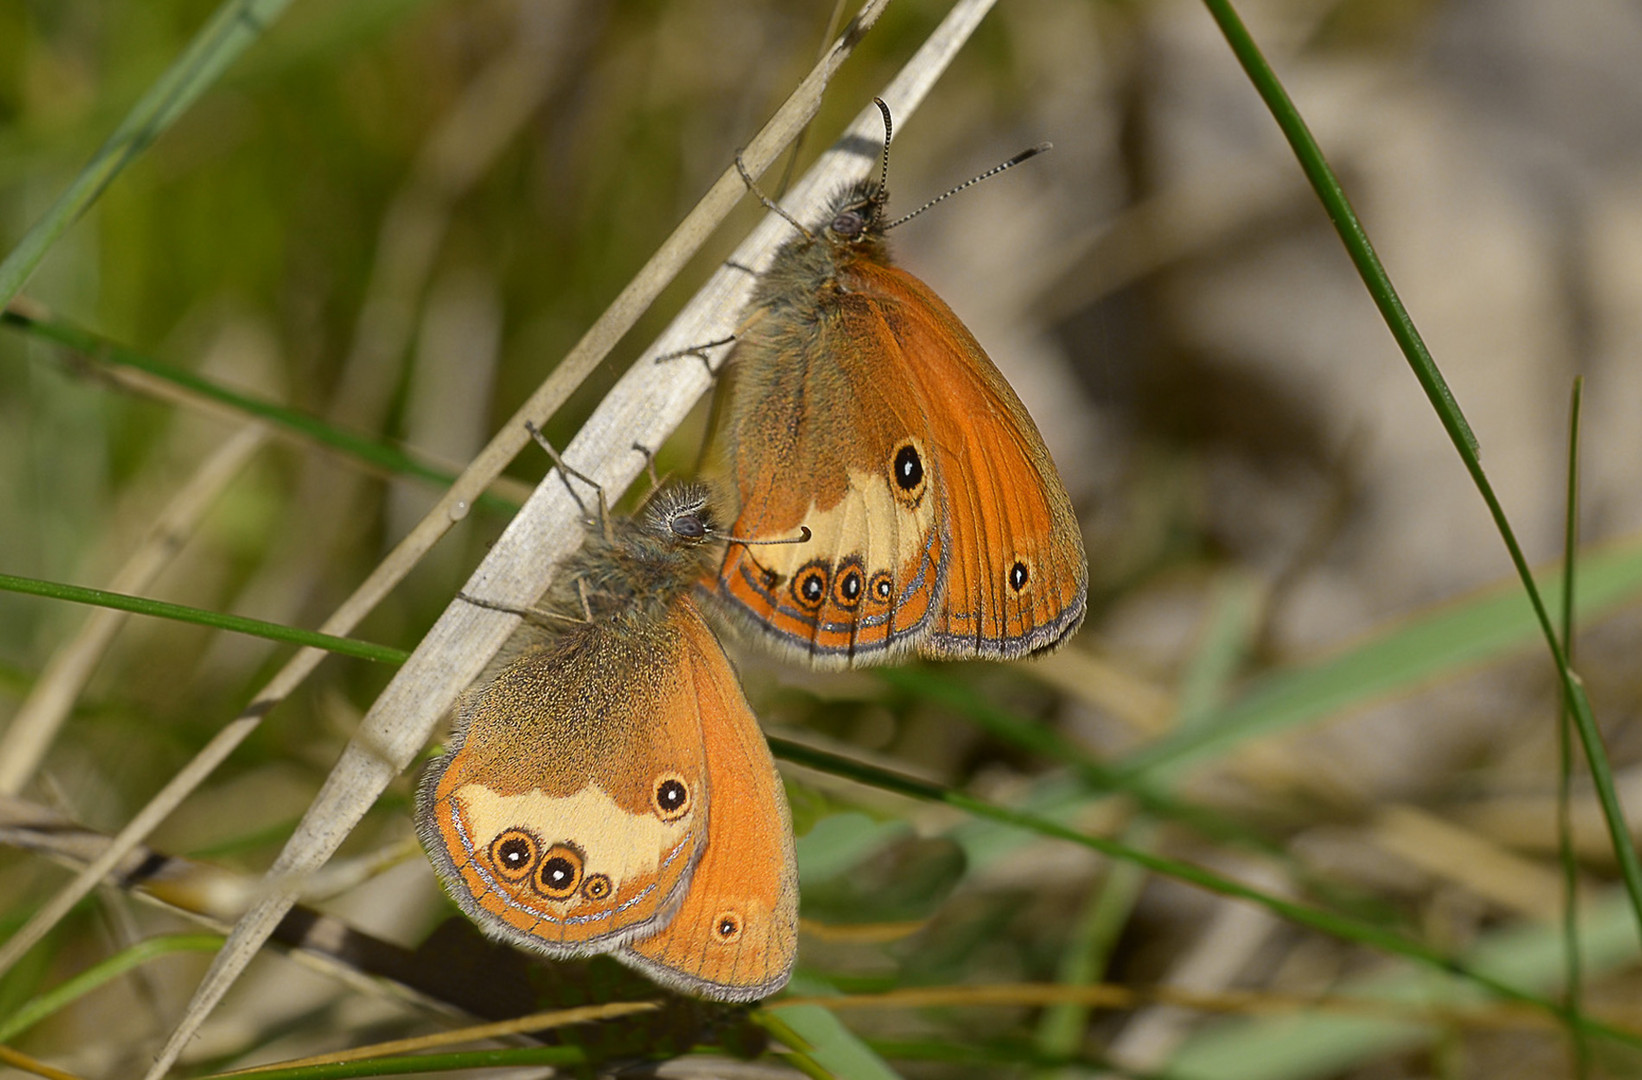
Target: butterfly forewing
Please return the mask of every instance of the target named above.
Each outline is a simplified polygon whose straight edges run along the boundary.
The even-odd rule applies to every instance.
[[[939,614],[921,648],[925,653],[1004,658],[1023,656],[1055,645],[1080,625],[1086,605],[1087,565],[1075,513],[1046,446],[1018,397],[955,314],[921,280],[896,267],[857,262],[849,275],[859,293],[871,297],[899,347],[905,373],[923,403],[929,421],[951,556]]]

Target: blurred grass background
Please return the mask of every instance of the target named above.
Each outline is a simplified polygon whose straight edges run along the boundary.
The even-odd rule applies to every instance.
[[[1524,615],[1499,538],[1271,122],[1199,5],[1028,0],[996,9],[895,145],[890,188],[902,210],[1046,137],[1057,150],[896,231],[898,254],[966,319],[1037,417],[1083,516],[1092,562],[1091,618],[1070,649],[1046,661],[822,677],[738,653],[754,705],[772,731],[1170,856],[1498,965],[1525,988],[1557,994],[1556,687]],[[20,311],[71,322],[156,360],[458,469],[576,340],[816,58],[828,4],[297,0],[202,99],[116,180],[30,279]],[[1482,443],[1485,463],[1532,561],[1561,554],[1569,383],[1585,374],[1583,538],[1597,546],[1577,658],[1629,805],[1639,799],[1636,530],[1642,525],[1642,308],[1641,15],[1617,2],[1266,0],[1239,5],[1334,162]],[[808,922],[795,994],[1088,983],[1174,988],[1211,1007],[1013,1003],[837,1009],[858,1042],[815,1013],[787,1010],[840,1076],[1147,1075],[1209,1077],[1634,1075],[1637,1052],[1599,1039],[1581,1059],[1564,1033],[1496,1009],[1457,1019],[1469,991],[1389,957],[1083,850],[813,771],[790,768]],[[0,572],[105,586],[187,480],[243,426],[11,325],[0,331]],[[301,627],[318,624],[429,505],[436,489],[313,447],[253,442],[142,594]],[[288,649],[196,627],[138,618],[120,628],[25,796],[111,833],[261,686]],[[10,249],[214,9],[206,2],[0,4],[0,251]],[[253,875],[266,868],[388,672],[360,660],[330,659],[153,839],[153,847]],[[211,1023],[189,1059],[196,1070],[286,1058],[434,1027],[431,1014],[266,957]],[[148,962],[20,1034],[13,1044],[80,1076],[127,1075],[149,1060],[206,962],[198,952]],[[411,949],[452,911],[409,841],[407,776],[343,850],[360,872],[322,906],[361,929]],[[1635,928],[1610,909],[1614,859],[1584,784],[1576,783],[1571,818],[1590,931],[1589,1008],[1636,1025]],[[187,925],[110,893],[82,907],[0,983],[0,1019],[128,944]],[[411,648],[506,519],[479,508],[359,630],[358,637]],[[935,26],[941,5],[898,0],[833,83],[805,155],[817,152]],[[0,715],[10,716],[88,615],[79,608],[0,592]],[[757,215],[745,206],[547,430],[559,445]],[[14,929],[64,878],[50,860],[0,849],[0,928]],[[1365,993],[1417,996],[1419,1011],[1343,1019],[1321,1008],[1263,1022],[1262,1006]],[[1120,772],[1148,763],[1153,803],[1107,798],[1043,733]],[[704,431],[694,422],[660,456],[664,470],[688,471]],[[1175,797],[1209,812],[1219,833],[1164,818]],[[533,482],[545,463],[525,454],[511,475]]]

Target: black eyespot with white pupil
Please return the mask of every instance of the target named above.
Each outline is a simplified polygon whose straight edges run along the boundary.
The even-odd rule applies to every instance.
[[[688,813],[691,805],[690,789],[681,776],[674,774],[668,774],[657,778],[652,793],[653,806],[659,818],[665,822],[675,821]]]
[[[741,936],[742,926],[741,920],[738,914],[732,911],[718,915],[714,923],[714,932],[719,941],[725,943],[733,942]]]
[[[848,601],[853,602],[859,598],[863,590],[861,574],[858,570],[852,569],[842,577],[839,587],[841,595]]]
[[[490,859],[497,872],[507,881],[521,881],[528,877],[536,858],[538,843],[532,835],[520,829],[510,829],[497,836],[490,846]]]
[[[876,602],[887,603],[892,599],[894,591],[892,575],[885,571],[881,571],[873,575],[869,587],[870,595]]]
[[[800,607],[811,611],[818,610],[827,599],[832,567],[826,560],[816,560],[806,564],[796,572],[792,580],[791,591],[793,599]]]
[[[1008,581],[1010,588],[1017,592],[1024,590],[1030,580],[1031,575],[1029,566],[1023,561],[1017,560],[1010,569],[1008,575]]]
[[[533,882],[537,890],[548,898],[558,900],[567,899],[576,893],[582,882],[583,858],[577,850],[565,844],[556,844],[546,852],[534,875]]]
[[[916,448],[910,443],[905,443],[897,449],[893,463],[893,474],[896,485],[904,492],[913,492],[921,485],[924,477],[924,470],[921,459]]]

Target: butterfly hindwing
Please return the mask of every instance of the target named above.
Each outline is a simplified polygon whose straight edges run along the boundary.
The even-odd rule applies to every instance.
[[[574,627],[543,647],[527,650],[488,686],[465,697],[452,750],[429,771],[419,794],[419,821],[425,846],[463,909],[492,935],[555,956],[607,951],[663,925],[682,901],[707,839],[709,790],[700,711],[691,688],[675,679],[670,664],[692,646],[671,619],[616,633],[599,622]]]
[[[689,635],[693,644],[678,668],[679,677],[691,683],[700,706],[712,807],[706,847],[679,910],[660,931],[630,943],[620,958],[665,984],[685,992],[726,1000],[755,1000],[769,995],[786,983],[795,959],[798,886],[790,820],[783,789],[764,739],[722,650],[699,618]]]

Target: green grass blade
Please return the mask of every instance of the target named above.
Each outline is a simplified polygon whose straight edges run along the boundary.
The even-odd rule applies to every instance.
[[[898,1074],[873,1051],[842,1024],[834,1013],[818,1005],[795,1005],[769,1009],[770,1015],[807,1044],[803,1049],[803,1054],[827,1073],[842,1080],[898,1080]]]
[[[157,139],[288,5],[290,0],[225,0],[171,66],[152,84],[105,143],[45,213],[0,264],[0,309],[9,305],[56,241],[96,200],[121,171]]]
[[[8,1041],[80,998],[154,958],[181,952],[216,952],[225,940],[221,935],[201,934],[178,934],[145,939],[111,956],[26,1003],[0,1023],[0,1042]]]
[[[998,739],[1072,768],[1090,791],[1127,794],[1146,812],[1190,827],[1209,839],[1237,843],[1285,860],[1287,855],[1280,845],[1227,818],[1225,814],[1178,799],[1133,774],[1116,771],[1092,758],[1082,747],[1041,723],[1024,718],[989,703],[968,686],[927,668],[889,668],[874,673],[882,681],[896,689],[948,707]]]
[[[1397,956],[1462,979],[1505,1000],[1530,1005],[1590,1033],[1642,1049],[1642,1032],[1632,1032],[1582,1016],[1570,1017],[1559,1003],[1475,968],[1441,950],[1382,927],[1275,896],[1200,867],[1137,849],[1109,839],[1088,834],[1038,815],[1000,806],[955,790],[773,736],[768,740],[775,757],[918,800],[944,804],[969,814],[1049,838],[1070,842],[1214,893],[1253,903],[1288,921],[1366,947]]]
[[[138,370],[253,419],[265,421],[387,473],[415,477],[446,488],[453,484],[457,475],[427,464],[388,443],[344,430],[312,415],[230,390],[192,372],[165,363],[62,320],[37,319],[12,309],[0,313],[0,325],[70,350],[91,363]],[[488,493],[481,495],[476,504],[507,514],[517,511],[517,505]]]
[[[1400,623],[1335,656],[1308,665],[1266,675],[1200,725],[1150,744],[1113,768],[1118,774],[1137,774],[1184,766],[1219,756],[1242,742],[1330,719],[1341,713],[1502,657],[1532,641],[1536,619],[1519,588],[1496,589]],[[1584,557],[1576,597],[1580,617],[1589,620],[1642,595],[1642,545],[1630,544]],[[1544,574],[1548,594],[1560,600],[1560,573]]]
[[[1209,1025],[1189,1038],[1165,1069],[1174,1080],[1319,1080],[1348,1073],[1372,1056],[1390,1054],[1431,1043],[1440,1033],[1440,1024],[1423,1025],[1392,1019],[1318,1014],[1237,1019]],[[1549,924],[1509,928],[1489,933],[1465,953],[1465,965],[1517,984],[1554,989],[1562,970],[1561,927]],[[1603,971],[1620,971],[1634,964],[1639,950],[1631,928],[1628,900],[1617,890],[1588,909],[1581,935],[1585,949]],[[1443,1007],[1476,1002],[1453,987],[1434,986],[1428,973],[1404,969],[1353,977],[1330,989],[1331,994],[1392,1002],[1432,1002]]]
[[[406,651],[359,640],[288,627],[279,624],[140,597],[48,581],[0,574],[0,590],[8,591],[109,608],[237,632],[276,641],[321,649],[343,655],[390,664],[401,664],[410,655]]]
[[[1635,912],[1638,929],[1642,932],[1642,861],[1632,842],[1606,760],[1606,753],[1584,690],[1569,666],[1548,611],[1502,507],[1483,470],[1476,439],[1400,299],[1343,190],[1302,118],[1228,0],[1203,0],[1243,68],[1272,113],[1321,201],[1365,284],[1483,498],[1522,581],[1549,650],[1588,760],[1616,859]]]
[[[1571,805],[1573,772],[1572,723],[1566,700],[1559,701],[1557,724],[1558,752],[1557,828],[1563,891],[1564,1003],[1570,1013],[1577,1014],[1582,1010],[1583,966],[1579,938],[1579,865],[1573,842]],[[1575,377],[1570,404],[1561,633],[1564,651],[1570,666],[1574,655],[1576,572],[1578,561],[1579,445],[1583,377]],[[1584,1078],[1590,1075],[1591,1061],[1588,1043],[1579,1031],[1571,1031],[1570,1036],[1574,1076]]]

